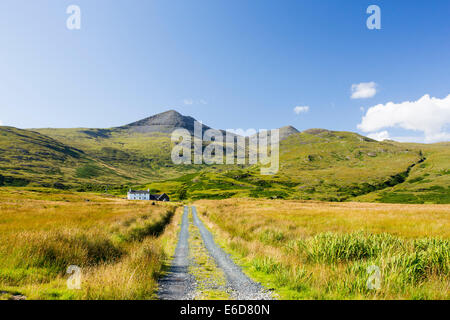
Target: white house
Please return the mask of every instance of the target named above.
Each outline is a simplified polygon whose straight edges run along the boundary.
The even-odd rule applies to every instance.
[[[150,193],[149,188],[147,191],[135,190],[131,190],[131,188],[128,192],[127,197],[128,200],[150,200]]]
[[[170,199],[168,195],[164,193],[162,194],[150,194],[149,188],[147,191],[137,190],[131,190],[130,188],[127,194],[127,199],[130,200],[145,200],[166,201],[170,201]]]

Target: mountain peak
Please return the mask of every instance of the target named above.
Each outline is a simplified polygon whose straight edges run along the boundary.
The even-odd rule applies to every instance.
[[[177,111],[173,109],[167,111],[154,115],[155,116],[167,115],[170,116],[177,116],[175,117],[183,116],[182,114]]]
[[[174,110],[170,110],[160,113],[154,115],[135,122],[125,125],[128,127],[144,126],[159,125],[174,125],[181,121],[185,120],[187,120],[183,118],[191,118],[189,117],[185,117],[181,114],[178,112]]]
[[[178,128],[183,128],[187,130],[192,133],[194,132],[194,124],[196,120],[189,116],[185,116],[175,110],[172,109],[143,119],[126,125],[119,128],[130,130],[130,131],[144,133],[151,132],[172,133],[172,131]],[[203,125],[203,131],[210,128],[204,125]]]
[[[279,134],[280,140],[283,140],[287,138],[291,135],[294,134],[299,133],[299,131],[294,127],[289,125],[287,126],[286,126],[279,128]]]

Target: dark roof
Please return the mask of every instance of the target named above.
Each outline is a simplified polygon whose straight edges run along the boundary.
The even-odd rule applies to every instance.
[[[132,191],[128,191],[128,193],[133,194],[148,194],[151,192],[139,190],[130,190]]]
[[[157,200],[159,201],[166,198],[166,199],[170,199],[168,195],[166,193],[160,194],[151,194],[149,193],[151,192],[139,190],[131,190],[127,192],[130,194],[149,194],[150,194],[150,201],[151,200]]]
[[[158,196],[158,200],[165,198],[168,198],[169,200],[169,196],[165,193],[162,194]]]
[[[165,193],[161,194],[151,194],[150,196],[150,200],[161,200],[165,198],[170,199],[168,195]]]

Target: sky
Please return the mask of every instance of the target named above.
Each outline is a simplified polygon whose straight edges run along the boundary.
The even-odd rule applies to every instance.
[[[424,142],[450,141],[450,1],[429,1],[271,0],[155,0],[151,1],[63,0],[1,0],[0,8],[0,124],[22,128],[62,127],[81,127],[104,128],[123,125],[171,109],[193,117],[214,128],[229,129],[270,129],[290,125],[300,130],[319,128],[357,132],[378,139]],[[371,15],[366,12],[370,4],[380,7],[381,29],[368,29],[366,21]],[[80,7],[80,29],[69,29],[66,24],[70,16],[66,11],[71,4]]]

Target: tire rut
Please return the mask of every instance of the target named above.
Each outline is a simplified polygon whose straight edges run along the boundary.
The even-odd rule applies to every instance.
[[[189,237],[189,220],[188,222],[189,207],[185,205],[178,242],[172,262],[168,273],[159,283],[159,288],[158,295],[160,300],[192,300],[195,296],[195,279],[189,272],[189,245],[188,241]]]
[[[260,284],[252,280],[242,272],[241,268],[233,262],[232,258],[219,246],[215,242],[213,236],[205,227],[198,217],[196,207],[192,205],[192,218],[193,224],[200,234],[203,244],[206,249],[206,254],[210,256],[214,261],[215,265],[222,271],[226,281],[225,292],[231,299],[242,300],[273,300],[274,298],[271,292],[266,289]],[[162,300],[192,300],[202,296],[202,292],[196,292],[202,288],[197,288],[197,280],[194,275],[189,272],[190,267],[195,263],[190,257],[189,235],[189,207],[185,206],[177,245],[172,263],[168,273],[164,278],[159,281],[159,286],[158,297]],[[212,287],[220,288],[219,284]]]
[[[196,207],[192,205],[192,212],[194,224],[198,228],[205,245],[210,255],[215,261],[218,267],[223,270],[227,281],[227,287],[230,295],[233,299],[242,300],[273,300],[273,295],[260,284],[255,282],[245,275],[240,267],[236,265],[228,254],[223,251],[223,249],[216,244],[212,235],[205,227],[198,217]]]

